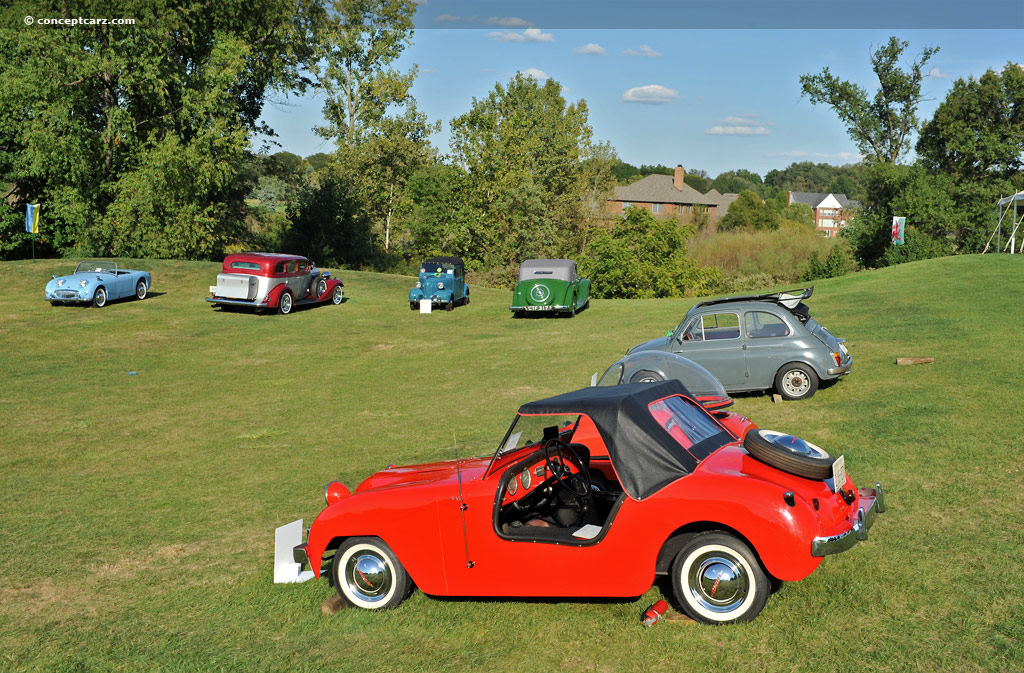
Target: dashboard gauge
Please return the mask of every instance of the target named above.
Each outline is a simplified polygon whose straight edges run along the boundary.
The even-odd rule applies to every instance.
[[[520,478],[524,490],[530,488],[532,481],[531,473],[528,467],[521,472]]]
[[[534,473],[537,477],[543,478],[545,474],[546,470],[546,466],[542,464],[535,468]]]
[[[518,481],[514,475],[510,480],[507,487],[507,493],[509,496],[513,496],[517,493],[518,487]]]

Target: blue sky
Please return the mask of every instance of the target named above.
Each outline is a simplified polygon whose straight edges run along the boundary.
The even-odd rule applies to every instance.
[[[469,109],[474,97],[480,98],[518,71],[559,81],[568,100],[586,99],[594,139],[610,141],[622,159],[633,164],[683,164],[688,170],[703,169],[712,175],[742,167],[760,174],[804,160],[840,164],[858,161],[857,149],[831,111],[800,96],[799,76],[829,67],[840,78],[849,79],[872,91],[876,81],[868,60],[873,49],[894,35],[911,42],[905,57],[909,63],[927,44],[942,49],[928,62],[921,116],[927,119],[958,77],[980,76],[987,68],[1001,69],[1008,61],[1024,62],[1020,30],[974,29],[745,30],[710,28],[700,30],[633,28],[545,28],[514,16],[478,20],[485,28],[419,28],[397,67],[404,69],[416,63],[421,70],[413,91],[421,110],[444,126],[431,140],[443,153],[448,151],[449,121]],[[280,100],[266,107],[263,118],[277,131],[280,148],[303,156],[334,150],[334,144],[315,135],[310,129],[321,122],[322,99],[313,96]]]

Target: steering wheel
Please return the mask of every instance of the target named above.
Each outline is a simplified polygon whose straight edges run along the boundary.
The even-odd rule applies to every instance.
[[[558,483],[572,494],[580,498],[586,497],[590,492],[592,483],[589,470],[575,450],[564,442],[558,439],[551,439],[544,443],[544,455],[547,467],[556,479]],[[574,460],[579,469],[579,473],[573,473],[565,461],[562,455],[563,450],[569,454]],[[552,446],[557,448],[552,457],[551,450]]]

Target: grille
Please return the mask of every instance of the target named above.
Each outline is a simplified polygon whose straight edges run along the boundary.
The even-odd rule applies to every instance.
[[[79,295],[78,295],[77,291],[69,290],[59,290],[55,292],[55,297],[62,299],[77,299]]]

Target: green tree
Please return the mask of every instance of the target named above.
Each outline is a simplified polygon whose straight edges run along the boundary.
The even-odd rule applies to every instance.
[[[168,8],[156,2],[132,6],[138,26],[80,26],[67,30],[20,26],[6,28],[0,44],[0,184],[7,184],[19,211],[25,202],[43,203],[43,230],[50,250],[65,253],[202,257],[212,255],[243,229],[247,211],[249,139],[254,132],[273,132],[258,122],[267,90],[300,90],[304,83],[299,71],[309,59],[322,9],[292,0],[271,0],[255,8],[238,0],[210,3],[194,0]],[[10,217],[4,217],[1,241],[7,255],[27,252]],[[39,6],[10,7],[9,15],[36,15]],[[73,10],[62,3],[51,14],[70,16]]]
[[[917,146],[918,155],[930,169],[947,173],[958,179],[975,180],[988,177],[1007,178],[1020,171],[1024,162],[1024,70],[1018,64],[1008,63],[1000,74],[990,69],[979,78],[958,79],[931,119],[923,126]]]
[[[331,17],[323,30],[318,62],[312,70],[326,99],[323,111],[327,124],[316,129],[320,135],[334,140],[338,146],[338,162],[346,167],[340,171],[353,181],[352,189],[373,224],[374,237],[386,256],[391,252],[396,223],[406,218],[413,208],[405,187],[410,176],[433,157],[428,138],[438,127],[430,123],[417,109],[410,91],[417,73],[416,66],[401,73],[392,66],[412,40],[415,3],[411,0],[335,0]]]
[[[674,297],[699,295],[721,281],[722,275],[716,268],[702,269],[687,255],[686,242],[696,232],[692,226],[680,226],[671,218],[661,220],[643,208],[629,208],[624,215],[616,220],[611,230],[601,230],[595,236],[589,247],[589,255],[581,260],[581,272],[592,279],[593,296],[603,298]]]
[[[873,161],[881,163],[897,163],[910,147],[911,136],[917,129],[917,108],[921,101],[922,68],[940,48],[926,46],[906,71],[900,66],[900,58],[910,43],[890,36],[890,40],[871,55],[871,64],[879,82],[879,87],[872,100],[864,88],[854,83],[838,78],[826,67],[817,75],[805,74],[800,77],[802,92],[814,104],[826,104],[833,109],[862,153]]]
[[[359,145],[365,134],[377,129],[392,105],[406,105],[410,100],[410,90],[416,75],[415,67],[404,73],[396,71],[392,66],[412,40],[415,3],[411,0],[334,0],[330,17],[323,27],[316,62],[310,67],[319,89],[325,96],[323,114],[327,124],[315,130],[324,137],[335,140],[341,146],[354,147]]]
[[[712,187],[719,191],[719,193],[735,193],[739,194],[745,190],[750,190],[761,196],[763,182],[760,176],[745,169],[738,169],[724,172],[718,175],[712,182]]]
[[[886,254],[891,245],[891,222],[893,216],[905,216],[915,238],[927,239],[928,243],[921,247],[921,254],[936,256],[952,254],[961,247],[965,236],[969,232],[968,221],[954,199],[954,186],[948,175],[931,173],[920,165],[908,166],[876,163],[869,172],[867,188],[872,197],[858,212],[857,216],[843,234],[849,241],[858,260],[865,266],[879,266],[898,261],[899,257]],[[906,245],[917,246],[920,241],[911,241],[908,233]]]
[[[745,229],[749,230],[778,229],[782,218],[780,210],[772,204],[764,202],[756,192],[749,188],[740,192],[737,198],[729,207],[727,214],[718,221],[718,228],[723,231]]]
[[[498,83],[485,99],[474,99],[471,110],[451,121],[452,159],[467,172],[465,198],[474,211],[471,236],[474,256],[485,261],[486,266],[514,266],[523,258],[574,254],[577,250],[566,249],[567,242],[573,240],[572,232],[581,226],[583,196],[587,187],[587,178],[581,167],[588,154],[591,141],[591,130],[587,122],[587,107],[584,101],[567,104],[561,93],[561,85],[551,78],[540,83],[519,73],[505,85]]]

